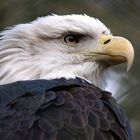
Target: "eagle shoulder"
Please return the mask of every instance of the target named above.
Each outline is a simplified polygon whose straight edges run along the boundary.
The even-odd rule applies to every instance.
[[[4,140],[56,140],[54,139],[61,140],[101,140],[132,140],[131,128],[128,121],[121,108],[117,103],[115,99],[107,92],[100,89],[84,80],[77,78],[68,80],[61,78],[62,79],[48,80],[42,80],[22,81],[0,86],[0,137]]]

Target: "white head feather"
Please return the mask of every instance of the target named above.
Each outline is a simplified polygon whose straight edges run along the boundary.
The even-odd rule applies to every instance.
[[[68,78],[82,77],[90,81],[97,86],[101,86],[105,82],[103,78],[104,77],[101,73],[103,69],[103,66],[94,61],[85,61],[88,57],[83,53],[90,48],[97,47],[98,43],[98,39],[101,34],[110,34],[110,30],[101,22],[97,19],[90,17],[86,15],[70,15],[62,16],[55,15],[51,16],[41,17],[34,21],[30,23],[17,25],[1,33],[0,44],[0,84],[4,84],[12,82],[21,80],[44,79],[50,79],[63,77]],[[70,33],[74,33],[83,35],[78,44],[72,45],[68,44],[64,42],[64,36]]]

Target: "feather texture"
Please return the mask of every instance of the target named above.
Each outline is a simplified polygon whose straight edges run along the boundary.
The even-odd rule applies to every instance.
[[[32,22],[24,24],[19,24],[4,31],[0,33],[0,85],[23,80],[51,79],[59,78],[64,77],[68,79],[78,77],[82,77],[90,81],[98,86],[105,85],[106,77],[103,71],[103,66],[91,59],[91,55],[87,55],[88,51],[92,48],[96,48],[99,43],[98,39],[101,34],[109,35],[110,31],[104,24],[97,19],[90,17],[86,15],[66,15],[62,16],[55,15],[51,16],[41,17]],[[75,46],[72,46],[64,41],[64,36],[71,33],[72,34],[77,34],[83,36]]]
[[[62,79],[49,80],[45,80],[23,81],[5,85],[0,85],[0,137],[3,140],[67,140],[128,140],[132,140],[131,128],[127,119],[122,110],[110,93],[102,90],[82,79],[77,78],[68,80],[61,78]]]

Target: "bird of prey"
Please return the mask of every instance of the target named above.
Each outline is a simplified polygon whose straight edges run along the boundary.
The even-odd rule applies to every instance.
[[[29,23],[23,24],[19,24],[0,33],[0,139],[5,140],[132,140],[132,134],[129,122],[125,114],[110,92],[102,90],[106,85],[107,71],[108,67],[127,62],[127,70],[129,70],[133,62],[134,56],[134,51],[130,42],[125,38],[117,36],[113,36],[109,29],[100,21],[98,19],[84,15],[79,15],[74,14],[70,15],[51,15],[44,17],[40,17]]]

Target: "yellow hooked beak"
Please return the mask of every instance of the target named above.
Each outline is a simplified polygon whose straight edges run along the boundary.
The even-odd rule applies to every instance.
[[[92,52],[95,54],[96,54],[96,61],[99,61],[109,65],[114,65],[123,63],[127,62],[127,71],[131,68],[134,58],[134,50],[132,44],[126,39],[122,37],[107,35],[101,35],[99,39],[99,45],[100,43],[99,47],[95,48],[96,49]]]

